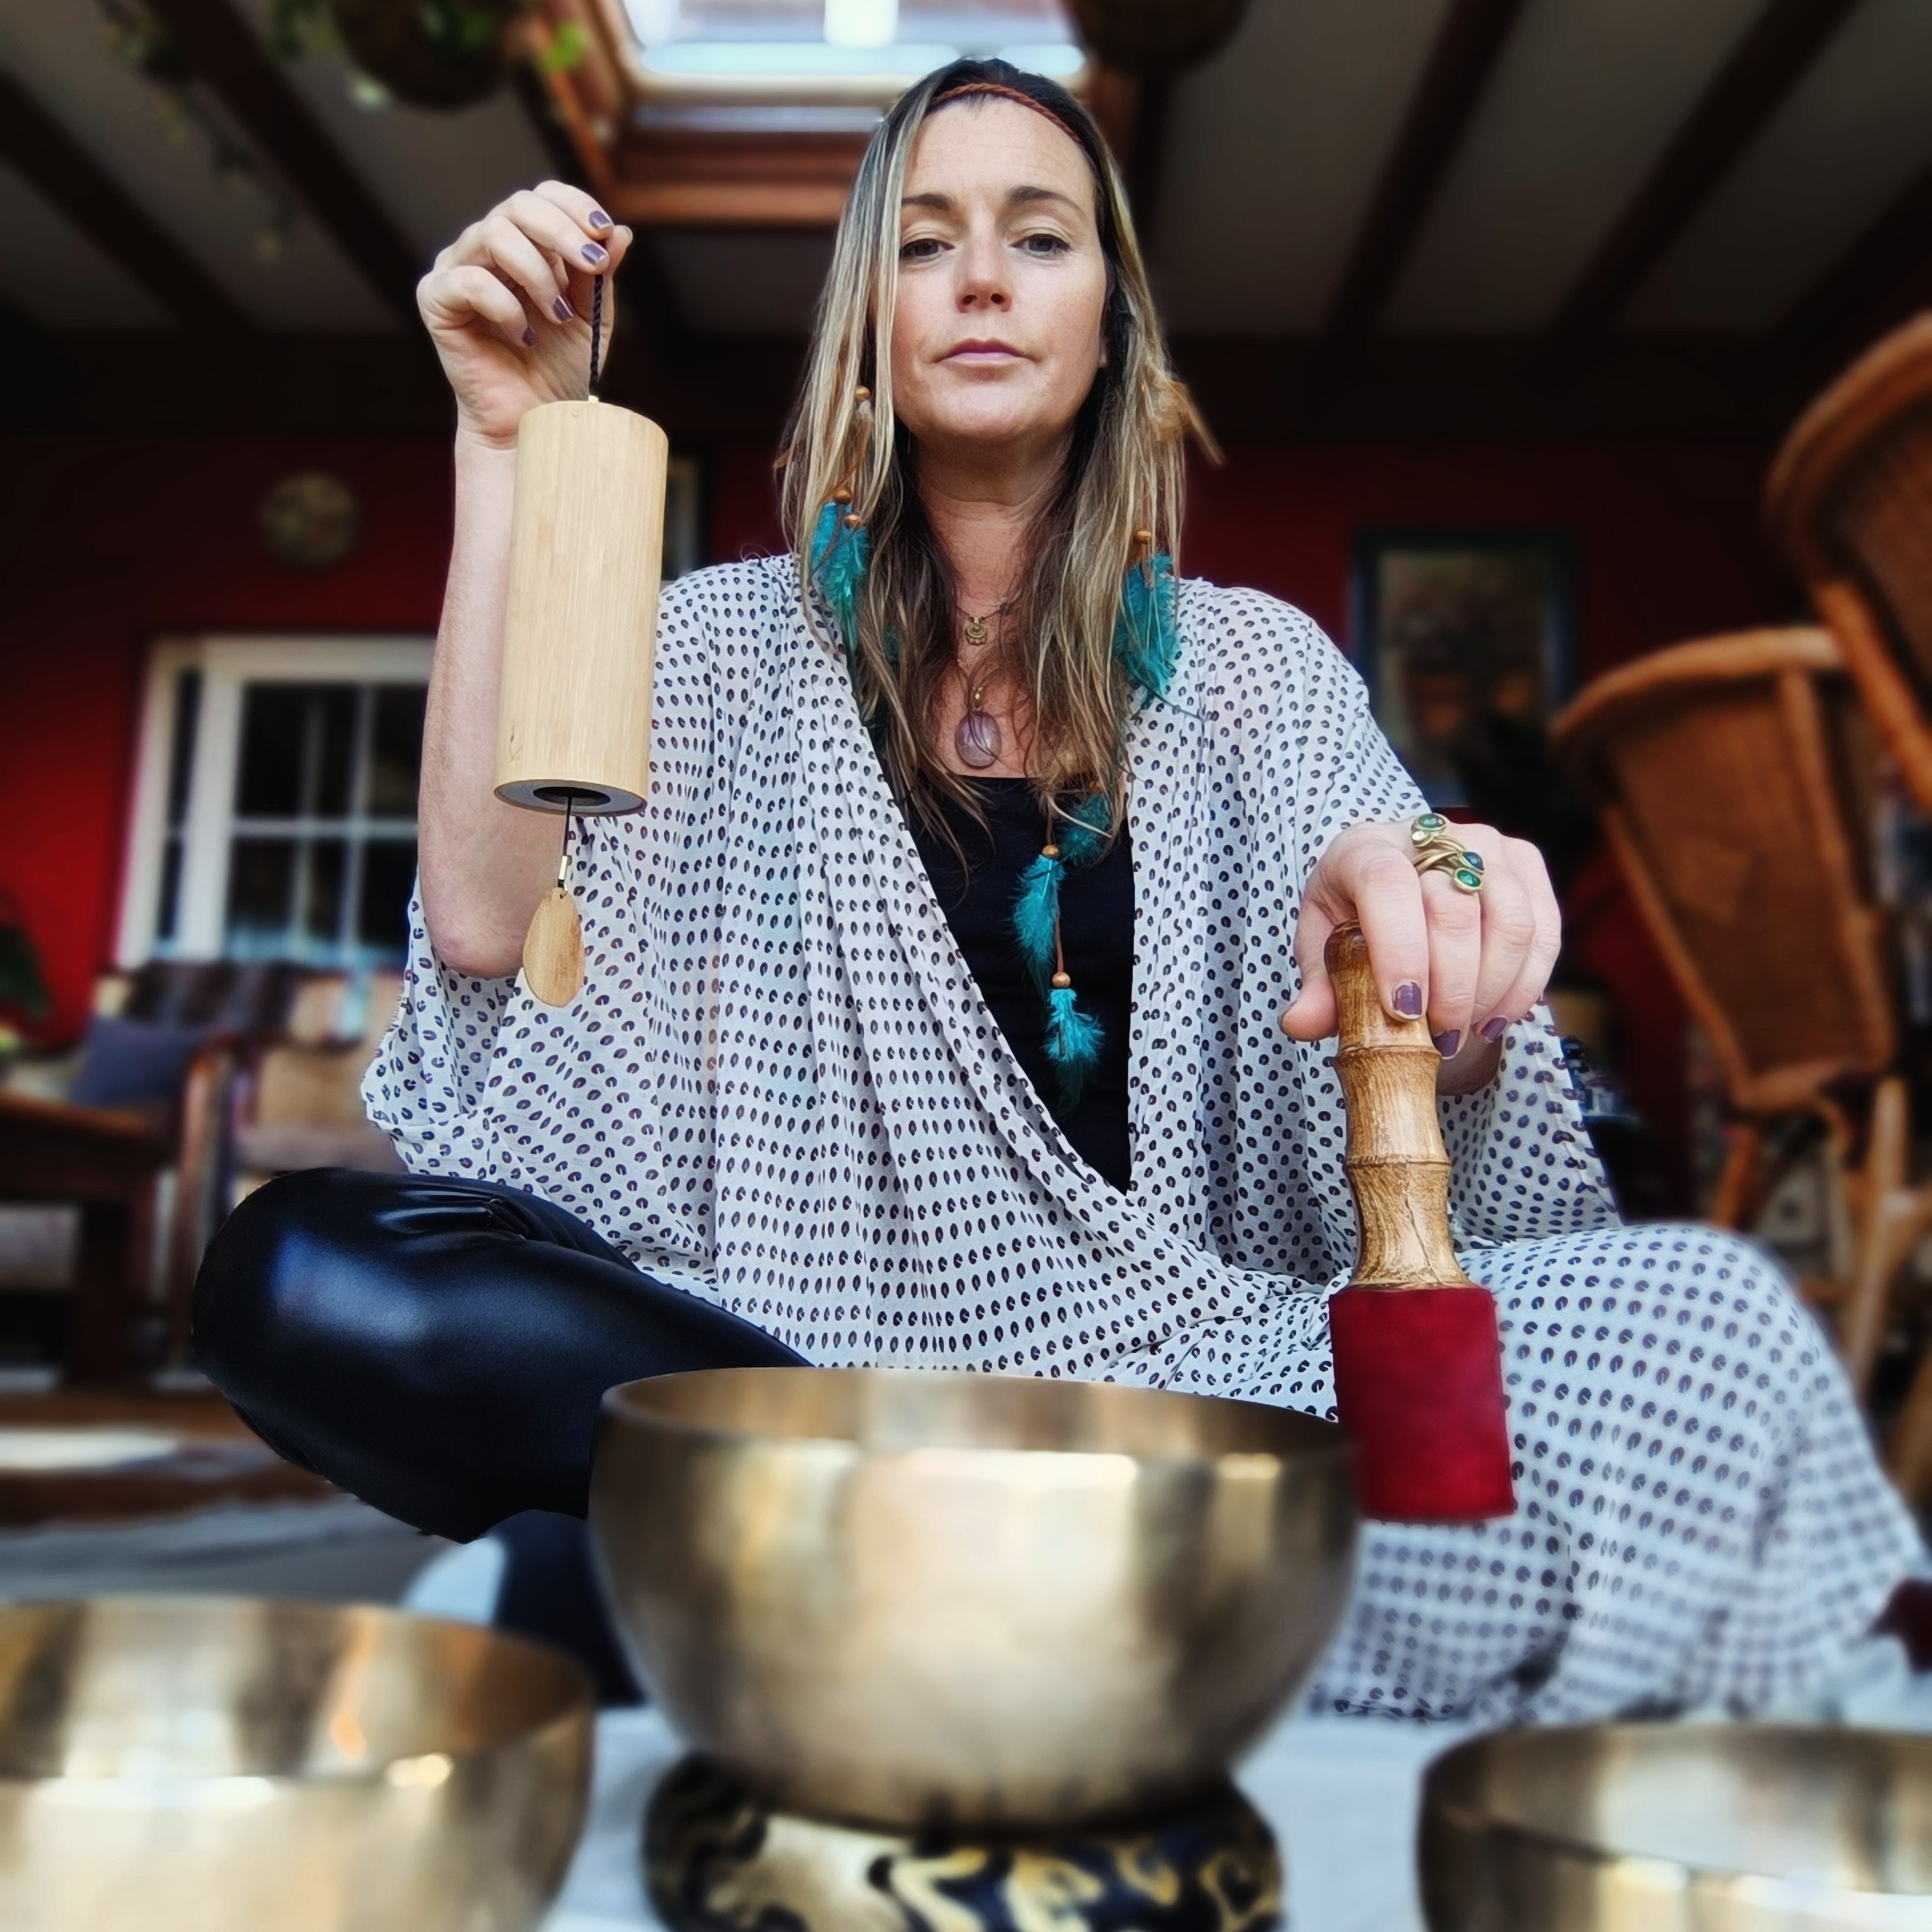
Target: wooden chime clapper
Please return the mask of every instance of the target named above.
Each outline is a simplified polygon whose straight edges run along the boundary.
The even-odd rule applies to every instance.
[[[1367,945],[1359,925],[1339,926],[1328,939],[1325,958],[1339,1006],[1340,1046],[1336,1065],[1348,1106],[1346,1171],[1358,1205],[1361,1237],[1353,1280],[1328,1302],[1338,1419],[1356,1441],[1358,1487],[1364,1515],[1384,1521],[1452,1522],[1509,1516],[1515,1508],[1498,1321],[1491,1292],[1469,1282],[1454,1254],[1447,1209],[1450,1165],[1438,1126],[1435,1083],[1440,1061],[1425,1019],[1400,1020],[1386,1012],[1370,970]]]
[[[665,433],[645,418],[596,398],[602,290],[599,277],[594,306],[590,395],[536,407],[523,418],[519,432],[498,725],[495,794],[509,803],[564,816],[558,882],[538,905],[523,952],[525,980],[535,998],[554,1007],[569,1004],[583,985],[582,923],[570,887],[572,820],[638,810],[649,794],[652,692],[668,452]]]

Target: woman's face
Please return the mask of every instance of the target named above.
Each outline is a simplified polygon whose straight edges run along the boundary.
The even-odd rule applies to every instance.
[[[891,334],[893,406],[923,452],[981,461],[1005,447],[1022,458],[1066,436],[1101,366],[1107,273],[1095,218],[1095,185],[1085,157],[1072,139],[1042,114],[994,96],[952,104],[926,119],[915,140],[902,204],[898,291]]]

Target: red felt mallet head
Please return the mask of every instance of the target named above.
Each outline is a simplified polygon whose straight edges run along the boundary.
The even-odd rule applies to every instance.
[[[1384,1007],[1370,969],[1367,944],[1359,926],[1348,923],[1330,934],[1325,955],[1340,1014],[1338,1070],[1348,1108],[1346,1167],[1360,1218],[1360,1245],[1352,1283],[1329,1301],[1338,1419],[1357,1442],[1359,1499],[1365,1516],[1394,1522],[1464,1522],[1508,1515],[1515,1510],[1499,1336],[1493,1297],[1465,1275],[1453,1250],[1447,1208],[1450,1165],[1438,1123],[1435,1082],[1440,1060],[1424,1019],[1394,1018]]]

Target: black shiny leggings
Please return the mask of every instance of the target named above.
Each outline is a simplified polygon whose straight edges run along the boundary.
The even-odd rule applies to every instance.
[[[494,1184],[324,1168],[274,1180],[238,1207],[211,1246],[195,1288],[194,1341],[204,1370],[273,1448],[388,1514],[445,1538],[466,1541],[523,1510],[584,1515],[595,1418],[604,1390],[628,1380],[700,1367],[796,1365],[802,1358],[756,1327],[638,1270],[574,1215],[531,1196]]]

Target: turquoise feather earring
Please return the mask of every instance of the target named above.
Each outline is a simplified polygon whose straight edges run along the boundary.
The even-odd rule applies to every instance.
[[[863,466],[872,430],[873,408],[870,390],[862,386],[855,391],[854,421],[861,437],[859,451],[843,480],[818,514],[812,538],[812,565],[814,579],[832,610],[850,666],[856,668],[858,649],[857,596],[869,561],[870,535],[854,506],[854,485]]]

